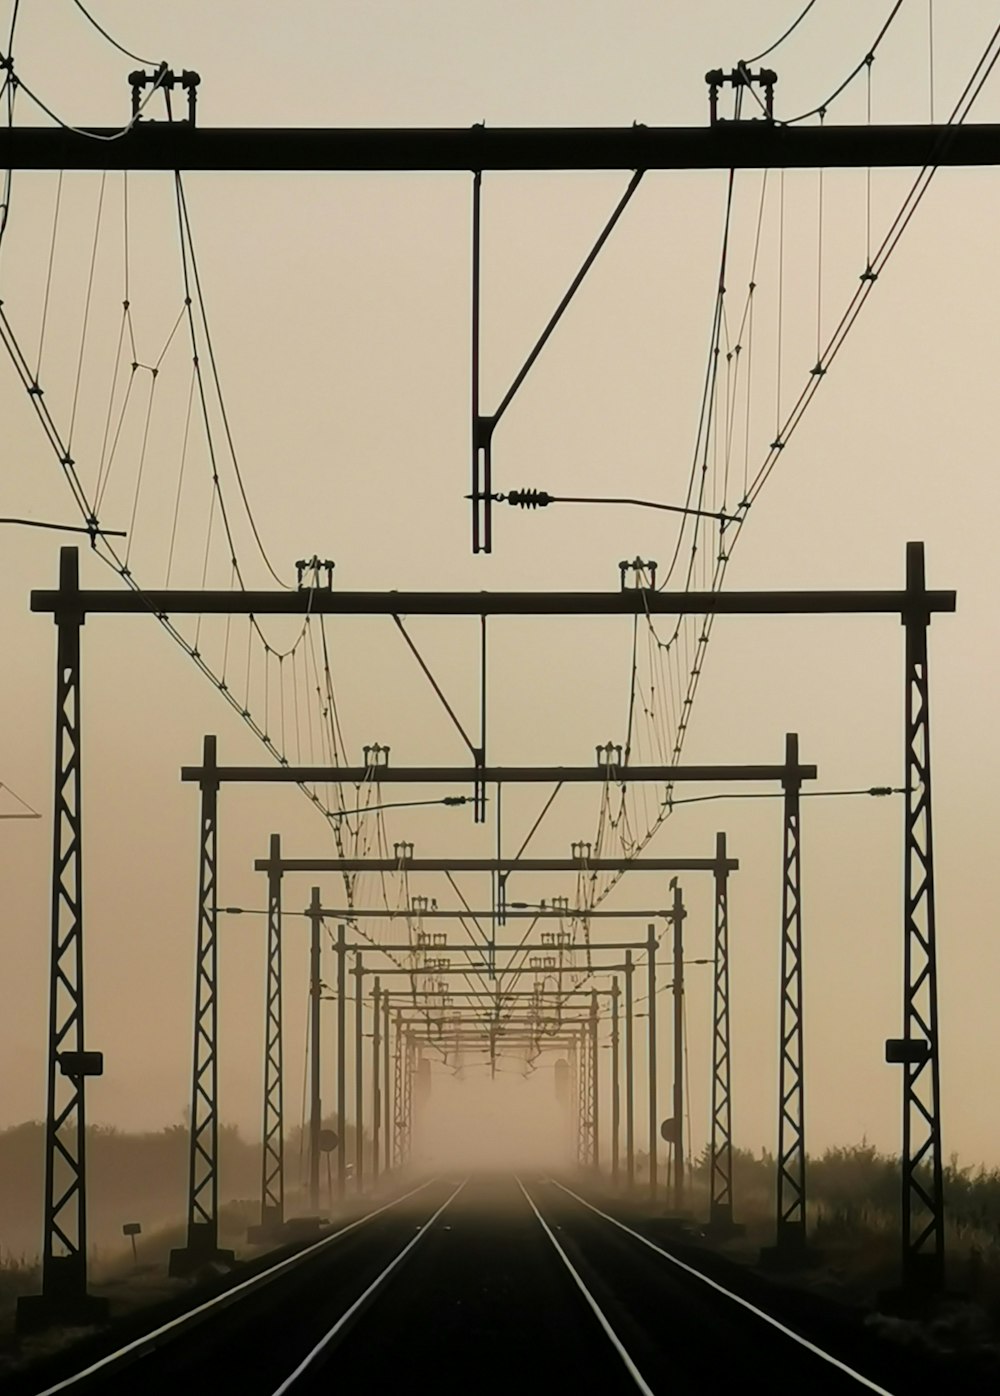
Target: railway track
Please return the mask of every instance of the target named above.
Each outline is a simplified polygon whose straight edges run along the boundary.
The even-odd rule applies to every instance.
[[[239,1389],[242,1396],[316,1396],[344,1383],[380,1393],[400,1385],[443,1393],[552,1393],[572,1390],[622,1396],[721,1392],[737,1385],[768,1391],[905,1396],[926,1388],[909,1374],[886,1386],[691,1265],[655,1240],[560,1181],[535,1177],[435,1178],[342,1228],[339,1232],[58,1381],[23,1387],[41,1396],[82,1396],[91,1391],[152,1395]]]

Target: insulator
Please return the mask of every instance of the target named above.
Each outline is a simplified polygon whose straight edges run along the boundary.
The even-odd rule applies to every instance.
[[[552,496],[542,490],[530,489],[508,491],[506,498],[507,503],[513,506],[533,509],[546,506],[552,502]]]

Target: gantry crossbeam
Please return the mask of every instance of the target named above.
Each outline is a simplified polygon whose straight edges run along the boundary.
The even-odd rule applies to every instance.
[[[1000,125],[974,124],[948,127],[921,124],[784,126],[764,121],[721,122],[698,127],[586,127],[415,129],[369,128],[198,128],[185,124],[142,121],[126,134],[107,128],[93,128],[85,135],[57,127],[23,127],[0,131],[0,167],[18,169],[321,171],[634,170],[764,168],[991,166],[1000,163]]]
[[[407,872],[482,872],[486,873],[607,871],[652,872],[715,871],[719,865],[715,858],[599,858],[535,859],[510,857],[493,859],[483,858],[422,858],[409,857],[384,859],[358,858],[319,858],[305,859],[283,858],[275,862],[267,858],[255,860],[255,871],[268,872],[275,868],[282,873],[302,873],[391,872],[403,870]],[[739,870],[738,860],[727,859],[724,866],[730,871]]]
[[[224,766],[213,770],[213,778],[222,783],[249,783],[412,784],[466,784],[471,781],[490,784],[571,783],[661,783],[772,782],[784,780],[788,773],[785,765],[623,765],[612,764],[578,767],[552,766],[522,767],[395,767],[387,765],[354,766]],[[191,766],[181,768],[181,781],[198,783],[204,775],[201,767]],[[816,779],[817,769],[814,764],[796,768],[800,779]]]
[[[473,920],[490,918],[495,914],[493,909],[445,909],[433,908],[393,910],[376,908],[323,907],[320,912],[326,919],[352,921],[363,919],[418,921],[429,919]],[[503,911],[505,920],[528,920],[593,918],[650,920],[670,916],[668,910],[634,909],[611,910],[604,908],[579,907],[528,909],[518,907],[512,910],[508,902]],[[220,911],[236,911],[236,908],[220,908]],[[428,946],[432,950],[440,947]]]
[[[76,614],[179,614],[397,615],[485,616],[496,615],[664,615],[905,614],[915,599],[903,590],[869,590],[670,592],[638,587],[606,592],[513,591],[507,592],[457,592],[341,591],[310,588],[293,591],[130,590],[91,589],[72,593],[71,604]],[[31,592],[31,611],[60,614],[71,600],[64,592],[42,589]],[[918,599],[926,614],[956,610],[956,592],[926,589]],[[0,144],[0,169],[5,164]]]
[[[348,943],[346,949],[365,954],[377,953],[410,953],[429,954],[432,958],[441,953],[475,953],[485,947],[475,942],[449,942],[442,945],[427,946],[410,943],[388,943],[384,944],[362,943]],[[601,951],[621,951],[625,949],[646,949],[648,941],[593,942],[586,945],[550,945],[540,941],[523,941],[507,945],[490,942],[490,950],[514,954],[524,951],[570,952],[574,950]],[[433,969],[419,967],[407,972],[435,974]]]

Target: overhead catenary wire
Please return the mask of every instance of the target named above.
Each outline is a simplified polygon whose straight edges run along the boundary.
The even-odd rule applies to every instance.
[[[155,94],[162,86],[167,73],[166,65],[160,65],[145,96],[127,123],[113,132],[100,132],[78,127],[60,117],[24,80],[15,70],[10,50],[6,53],[0,52],[0,66],[7,70],[7,86],[23,92],[35,105],[57,125],[72,134],[103,143],[115,142],[128,135],[140,120],[145,109]]]
[[[793,118],[782,120],[778,124],[788,126],[800,123],[813,117],[825,115],[831,105],[850,85],[865,68],[870,66],[880,46],[902,7],[903,0],[895,0],[889,14],[863,57],[826,99],[811,109]]]
[[[247,493],[231,428],[212,339],[191,230],[190,219],[182,176],[179,170],[175,175],[179,211],[183,225],[182,244],[186,241],[186,252],[189,257],[192,278],[220,415],[233,469],[250,528],[264,564],[277,584],[285,589],[292,589],[277,573],[265,548]],[[186,281],[186,295],[190,299],[190,288]]]
[[[733,800],[784,799],[784,791],[741,792],[720,792],[704,795],[671,799],[667,802],[671,807],[712,801]],[[799,790],[799,798],[827,798],[861,796],[880,798],[905,793],[905,789],[901,787],[877,786],[868,788],[821,791],[807,790]]]
[[[730,517],[721,511],[710,511],[658,501],[626,497],[577,496],[552,495],[544,490],[512,490],[504,494],[498,494],[492,497],[501,502],[506,502],[511,506],[532,509],[558,504],[624,505],[652,509],[694,517],[710,518],[724,523],[730,521]]]
[[[824,348],[821,359],[827,369],[839,351],[874,286],[881,268],[887,263],[926,192],[938,167],[934,159],[946,145],[951,128],[965,121],[1000,57],[1000,25],[988,40],[938,139],[930,161],[921,169],[903,201],[865,275]],[[749,514],[749,508],[758,495],[826,374],[811,373],[798,399],[780,424],[764,462],[750,483],[743,507],[724,548],[720,550],[708,590],[719,590],[724,583],[729,561]],[[703,656],[714,627],[715,615],[708,615],[703,622],[695,664],[687,666],[689,675],[684,703],[684,711],[689,714],[703,674]],[[670,802],[665,800],[656,818],[635,843],[635,855],[644,849],[670,813]],[[599,899],[606,897],[622,876],[621,872],[609,875]],[[685,728],[683,721],[677,725],[680,738],[674,746],[675,758],[680,756]],[[660,643],[670,650],[682,630],[679,622],[668,641]],[[899,6],[891,12],[877,39],[880,43]],[[684,532],[683,525],[678,536],[678,550]],[[654,620],[647,614],[646,622],[652,629]]]
[[[90,527],[82,525],[73,525],[15,517],[1,517],[0,525],[12,525],[79,534],[85,534],[89,536],[112,537],[127,537],[126,531]]]
[[[808,0],[808,2],[796,18],[780,36],[780,37],[761,52],[749,58],[740,61],[747,66],[760,61],[776,51],[795,31],[804,20],[815,5],[816,0]]]
[[[22,797],[15,792],[10,785],[0,781],[0,790],[4,790],[23,808],[18,812],[0,814],[0,818],[7,819],[41,819],[40,813]]]
[[[79,401],[95,276],[107,179],[107,171],[102,171],[98,196],[94,230],[82,323],[80,341],[69,426],[67,433],[67,449],[71,451]]]
[[[25,388],[32,406],[70,485],[80,511],[87,525],[82,531],[90,534],[93,543],[100,542],[103,546],[95,548],[101,559],[113,568],[132,590],[141,594],[141,589],[129,567],[105,540],[116,532],[101,529],[97,509],[89,500],[77,473],[75,464],[60,436],[43,391],[31,371],[4,309],[0,305],[0,340],[11,358]],[[278,754],[252,715],[248,693],[243,703],[237,701],[200,653],[196,639],[193,645],[168,617],[150,610],[175,642],[179,644],[269,750]],[[100,488],[106,488],[108,478],[106,473]],[[326,807],[320,803],[319,808],[326,813]]]
[[[107,31],[88,10],[80,0],[72,0],[76,7],[95,30],[99,33],[117,50],[134,61],[149,67],[158,67],[157,61],[143,58],[127,48]]]
[[[822,357],[827,368],[839,352],[881,273],[925,195],[938,166],[934,157],[940,154],[952,128],[963,123],[1000,57],[1000,26],[996,27],[938,139],[930,160],[923,166],[910,187],[871,262],[832,333],[828,336]],[[817,389],[821,377],[812,375],[785,419],[778,441],[771,449],[751,485],[748,502],[752,503],[776,464],[777,451],[786,444]]]
[[[655,705],[651,694],[650,705],[650,711],[652,715],[652,720],[657,722],[659,709]],[[706,560],[706,556],[703,549],[699,562],[699,566],[703,566]],[[689,636],[687,630],[685,633],[685,642],[687,643]],[[718,357],[718,348],[716,348],[716,354]]]
[[[40,376],[47,326],[60,217],[64,177],[64,171],[60,169],[58,175],[55,198],[52,231],[50,242],[38,344],[33,379],[36,390]]]

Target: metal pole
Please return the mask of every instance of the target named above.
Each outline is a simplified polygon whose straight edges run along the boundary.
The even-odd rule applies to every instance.
[[[169,1273],[173,1276],[187,1276],[209,1262],[232,1259],[232,1252],[220,1252],[218,1245],[218,1123],[217,1020],[218,978],[217,830],[218,782],[216,775],[216,737],[204,736],[199,849],[199,875],[194,1038],[191,1106],[187,1246],[170,1252]]]
[[[392,1102],[391,1098],[392,1082],[390,1072],[390,1004],[388,990],[383,995],[383,1072],[384,1094],[383,1100],[384,1154],[384,1169],[387,1174],[392,1170]]]
[[[372,1095],[372,1176],[373,1184],[377,1184],[380,1171],[380,1144],[382,1103],[381,1098],[381,1062],[382,992],[380,986],[380,979],[377,975],[374,980],[373,993]]]
[[[364,972],[361,952],[355,952],[354,974],[355,978],[355,1034],[354,1053],[355,1075],[355,1182],[357,1192],[363,1191],[364,1165],[363,1050],[363,990]]]
[[[579,1089],[579,1070],[577,1048],[577,1034],[574,1030],[570,1035],[569,1054],[570,1077],[569,1075],[570,1093],[568,1117],[572,1145],[578,1167],[582,1162],[581,1145]]]
[[[402,1057],[403,1069],[402,1082],[403,1086],[402,1135],[399,1145],[399,1158],[401,1166],[407,1166],[410,1160],[413,1118],[413,1097],[414,1079],[417,1066],[418,1050],[410,1030],[405,1029],[405,1045]]]
[[[391,1166],[400,1166],[404,1161],[402,1156],[403,1144],[402,1117],[405,1109],[405,1041],[402,1025],[402,1011],[397,1008],[394,1015],[394,1028],[395,1038],[393,1060],[392,1150],[389,1156]]]
[[[631,1192],[634,1186],[635,1164],[634,1133],[634,1029],[633,1006],[633,979],[634,969],[631,949],[625,955],[624,979],[625,983],[625,1096],[626,1174],[627,1189]]]
[[[590,1015],[591,1084],[592,1112],[592,1161],[595,1172],[600,1169],[599,1101],[599,1043],[598,1020],[598,1001],[596,991],[592,991]]]
[[[674,1075],[673,1090],[674,1133],[672,1142],[674,1171],[674,1207],[678,1213],[682,1210],[684,1198],[685,1153],[684,1148],[684,1091],[683,1087],[684,1063],[683,1019],[684,1007],[683,924],[685,916],[681,889],[674,879],[673,883],[674,895],[672,915],[673,945]]]
[[[282,1226],[283,1221],[283,1103],[281,943],[282,936],[281,907],[282,873],[277,863],[280,858],[280,834],[272,833],[270,840],[270,858],[272,866],[268,874],[267,967],[266,975],[265,1016],[264,1105],[260,1227]]]
[[[649,1188],[651,1200],[655,1201],[657,1188],[657,1155],[658,1143],[657,1104],[657,1054],[656,1031],[656,951],[657,947],[655,925],[648,926],[647,951],[648,979],[648,1088],[649,1124]]]
[[[887,1044],[887,1057],[903,1066],[902,1229],[902,1278],[904,1289],[913,1294],[941,1291],[945,1278],[945,1250],[940,1093],[936,936],[929,709],[928,636],[930,609],[927,604],[923,543],[909,542],[906,555],[908,604],[904,614],[905,640],[904,967],[903,1040]]]
[[[578,1110],[577,1114],[578,1144],[578,1162],[582,1168],[592,1162],[591,1102],[589,1077],[591,1060],[586,1041],[586,1027],[582,1024],[577,1033],[578,1043],[577,1072],[578,1088]]]
[[[620,986],[618,976],[614,976],[611,999],[612,1010],[611,1017],[611,1171],[612,1183],[617,1186],[619,1179],[620,1114],[619,1011]]]
[[[336,1077],[339,1144],[337,1151],[337,1191],[340,1201],[344,1198],[346,1186],[347,1143],[346,1139],[347,1121],[346,1090],[346,1025],[347,1003],[346,927],[340,923],[337,930],[336,952],[337,956],[337,1070]]]
[[[311,929],[310,952],[310,1103],[309,1190],[311,1211],[315,1214],[319,1211],[321,1105],[320,1043],[321,965],[321,945],[320,888],[313,887],[309,914]]]
[[[805,1246],[806,1209],[803,1026],[803,1000],[800,847],[800,784],[798,776],[798,734],[786,734],[786,761],[789,769],[784,784],[784,812],[782,892],[779,1101],[776,1248],[779,1253],[798,1254]]]
[[[728,909],[728,873],[726,865],[726,834],[722,831],[716,835],[715,911],[712,1074],[711,1141],[710,1146],[710,1225],[720,1231],[727,1231],[733,1223],[732,1177],[732,1144],[730,1043]]]
[[[74,599],[79,587],[79,560],[76,548],[62,548],[60,554],[60,585],[54,618],[57,626],[57,647],[53,853],[51,868],[49,995],[42,1284],[42,1294],[25,1296],[18,1300],[17,1323],[21,1331],[51,1323],[84,1324],[103,1321],[108,1301],[87,1295],[85,1077],[99,1073],[103,1064],[96,1053],[87,1071],[84,1049],[81,714],[80,639],[84,616]],[[65,1067],[75,1057],[74,1071]]]

